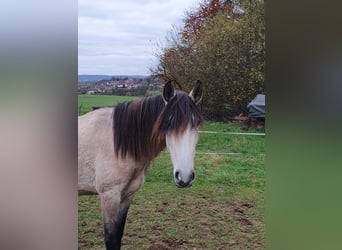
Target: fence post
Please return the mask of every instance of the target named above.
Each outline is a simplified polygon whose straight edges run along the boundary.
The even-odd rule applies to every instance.
[[[83,105],[82,103],[79,107],[78,111],[78,115],[80,115],[82,109],[82,105]]]

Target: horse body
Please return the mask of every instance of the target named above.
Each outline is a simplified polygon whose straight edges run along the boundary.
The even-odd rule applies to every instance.
[[[90,112],[79,118],[79,131],[78,146],[79,154],[78,158],[79,162],[78,183],[79,194],[98,194],[100,198],[104,224],[107,249],[119,249],[123,231],[126,215],[134,194],[142,185],[144,181],[147,169],[150,164],[148,161],[137,161],[130,157],[116,157],[114,153],[112,125],[112,118],[113,108],[104,108]]]
[[[120,157],[115,157],[113,142],[112,119],[113,108],[102,108],[86,114],[80,117],[78,123],[78,129],[79,133],[78,138],[78,160],[79,164],[78,177],[78,184],[79,194],[100,194],[114,188],[123,190],[128,185],[127,180],[130,180],[132,176],[137,177],[145,172],[145,167],[143,166],[149,165],[149,162],[139,162],[129,157],[123,159]]]
[[[80,194],[97,194],[95,176],[95,169],[103,166],[102,162],[108,162],[110,154],[108,154],[108,150],[110,150],[110,145],[111,141],[104,139],[110,137],[112,133],[110,127],[110,115],[112,110],[108,108],[103,108],[86,114],[78,118],[78,166],[79,164],[78,173],[78,188]]]
[[[197,109],[195,102],[201,99],[202,92],[195,88],[197,95],[189,96],[183,92],[175,93],[171,84],[165,84],[163,95],[147,98],[143,100],[120,104],[113,108],[104,108],[93,111],[79,117],[78,124],[79,133],[78,138],[78,184],[79,194],[98,194],[100,198],[104,225],[106,249],[120,249],[124,227],[128,210],[135,193],[144,183],[145,177],[152,160],[167,146],[170,152],[174,168],[174,179],[177,187],[187,187],[191,185],[195,177],[193,167],[194,151],[197,140],[197,125],[203,121]],[[201,88],[199,83],[197,88]]]

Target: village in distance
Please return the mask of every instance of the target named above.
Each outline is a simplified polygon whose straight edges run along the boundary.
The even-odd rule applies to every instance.
[[[153,79],[149,76],[137,75],[118,75],[114,76],[104,75],[78,75],[77,95],[85,94],[108,95],[131,96],[145,96],[148,91],[155,91],[160,89],[164,85],[161,83],[159,83],[157,79]]]

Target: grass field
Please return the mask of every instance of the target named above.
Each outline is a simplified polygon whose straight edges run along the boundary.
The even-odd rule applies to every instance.
[[[185,189],[177,189],[173,182],[172,166],[169,154],[165,150],[154,160],[147,176],[145,184],[136,194],[128,214],[123,241],[122,249],[238,249],[265,249],[264,202],[265,176],[264,162],[265,158],[265,136],[234,135],[228,134],[212,134],[200,133],[195,160],[196,179],[191,188]],[[79,201],[79,249],[104,249],[102,221],[98,196],[80,196]],[[242,132],[240,123],[216,123],[206,122],[204,130],[223,132]],[[94,99],[95,106],[109,103],[99,103]],[[111,101],[115,102],[117,97],[112,97]],[[87,99],[82,97],[79,101]],[[255,129],[248,132],[256,132]]]
[[[132,96],[122,96],[102,95],[78,95],[78,114],[81,115],[86,113],[92,110],[92,106],[113,105],[114,105],[120,102],[133,100],[138,98],[140,97]]]

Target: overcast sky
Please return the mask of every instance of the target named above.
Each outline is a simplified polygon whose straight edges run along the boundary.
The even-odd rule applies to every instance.
[[[165,38],[172,25],[180,26],[185,15],[185,10],[192,9],[198,5],[199,0],[95,0],[78,0],[78,62],[79,74],[134,75],[132,74],[148,75],[150,66],[156,64],[157,58],[153,55],[157,48],[156,44],[165,42]]]

